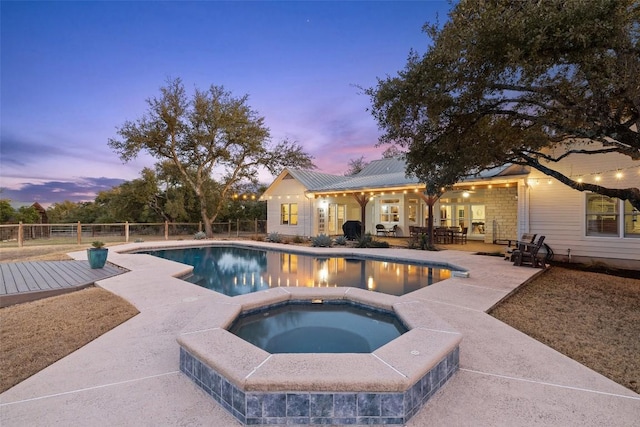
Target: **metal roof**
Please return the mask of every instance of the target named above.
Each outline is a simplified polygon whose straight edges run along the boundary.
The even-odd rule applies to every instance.
[[[309,190],[321,190],[329,186],[334,185],[349,179],[349,177],[322,173],[309,170],[295,169],[287,169],[288,173],[297,180]]]
[[[286,169],[285,172],[298,181],[309,191],[316,192],[349,191],[379,188],[388,188],[408,186],[417,186],[421,184],[417,178],[406,175],[405,162],[399,158],[390,158],[373,161],[366,166],[358,174],[350,176],[335,175],[300,169]],[[498,177],[528,174],[530,169],[518,165],[508,164],[503,166],[484,170],[465,178],[462,182],[492,179]]]

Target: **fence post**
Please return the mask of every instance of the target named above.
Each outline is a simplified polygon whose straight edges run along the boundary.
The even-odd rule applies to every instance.
[[[201,232],[202,230],[202,221],[200,221],[198,225],[198,232]]]
[[[169,225],[168,221],[165,220],[164,227],[164,234],[165,240],[169,240]]]
[[[256,217],[254,220],[254,234],[257,235],[258,235],[258,220]]]
[[[231,220],[229,220],[228,223],[228,236],[231,237]]]
[[[130,233],[129,225],[128,221],[125,221],[125,243],[128,243],[129,241],[129,231]]]
[[[82,242],[82,238],[81,233],[82,235],[82,228],[81,223],[79,220],[77,223],[77,243],[79,246]]]
[[[23,222],[21,221],[19,221],[18,232],[18,247],[23,247],[24,235]]]
[[[240,229],[240,222],[238,218],[236,221],[236,237],[239,237],[240,233],[239,227]]]

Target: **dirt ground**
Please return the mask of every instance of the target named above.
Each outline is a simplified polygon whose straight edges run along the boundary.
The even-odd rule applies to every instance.
[[[566,268],[555,266],[523,287],[492,310],[491,315],[630,389],[640,393],[640,279]],[[136,314],[136,309],[120,298],[99,288],[89,289],[30,303],[0,309],[0,370],[3,374],[0,383],[0,393],[87,343]],[[70,259],[65,253],[85,249],[88,245],[60,245],[17,248],[0,248],[0,263],[33,260],[61,260]]]

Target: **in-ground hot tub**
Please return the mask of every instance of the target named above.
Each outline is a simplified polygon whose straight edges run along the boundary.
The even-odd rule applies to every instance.
[[[424,301],[375,293],[353,288],[280,288],[236,297],[215,299],[185,330],[178,340],[180,347],[180,369],[219,404],[245,425],[267,424],[356,425],[384,424],[389,425],[404,425],[423,405],[458,369],[460,334],[431,312]],[[308,303],[317,299],[358,305],[394,313],[409,331],[371,352],[363,353],[290,353],[272,354],[236,336],[228,330],[236,319],[244,313],[259,310],[270,310],[275,305],[291,302],[295,304]]]
[[[370,353],[406,332],[406,328],[394,313],[358,304],[345,300],[328,300],[316,299],[309,301],[287,302],[245,313],[234,322],[229,331],[235,335],[272,354],[289,353]]]

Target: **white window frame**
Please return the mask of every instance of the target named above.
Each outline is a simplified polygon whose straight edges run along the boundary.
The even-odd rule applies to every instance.
[[[298,226],[298,203],[282,203],[280,206],[280,225]],[[293,211],[295,206],[295,214]]]

